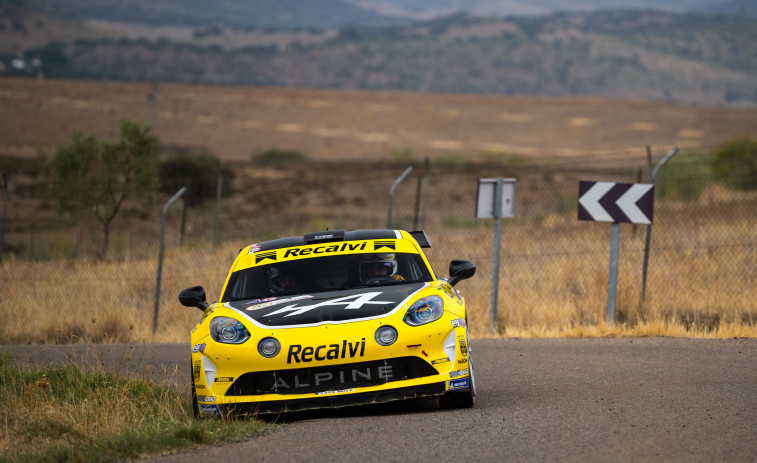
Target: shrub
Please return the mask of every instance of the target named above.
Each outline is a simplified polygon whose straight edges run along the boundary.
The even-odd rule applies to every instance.
[[[414,157],[414,152],[412,148],[408,147],[396,147],[391,150],[391,158],[397,161],[407,162],[411,162]]]
[[[436,162],[440,165],[447,167],[462,167],[468,165],[470,162],[468,158],[464,154],[460,153],[453,152],[441,155],[436,158]]]
[[[747,137],[737,137],[727,143],[718,150],[712,154],[710,164],[717,179],[729,187],[737,190],[748,191],[757,189],[757,142]]]
[[[655,196],[660,199],[666,199],[684,201],[694,201],[698,199],[703,191],[710,183],[712,179],[712,174],[706,159],[703,155],[696,153],[688,153],[682,152],[665,167],[660,170],[656,180]]]
[[[197,153],[178,153],[170,156],[161,161],[158,168],[161,192],[173,195],[184,185],[187,189],[183,198],[189,206],[197,206],[207,199],[215,198],[216,193],[219,165],[223,172],[223,195],[228,196],[233,192],[232,185],[234,178],[234,172],[229,166],[221,165],[217,157],[211,153],[205,151]]]
[[[257,163],[284,162],[306,162],[308,159],[307,155],[298,150],[290,149],[284,149],[273,148],[257,153],[252,156],[252,161]]]

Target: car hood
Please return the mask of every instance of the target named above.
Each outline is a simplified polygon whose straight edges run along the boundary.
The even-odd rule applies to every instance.
[[[226,306],[236,310],[257,325],[263,327],[283,327],[317,325],[325,323],[340,323],[388,316],[407,302],[416,293],[428,285],[427,283],[413,283],[388,286],[373,287],[271,298],[228,302]]]

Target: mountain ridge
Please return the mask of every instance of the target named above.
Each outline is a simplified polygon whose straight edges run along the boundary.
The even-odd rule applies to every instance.
[[[127,24],[86,21],[78,32],[70,26],[71,20],[57,20],[51,16],[41,16],[30,7],[17,7],[0,22],[0,62],[7,63],[17,57],[42,63],[38,73],[50,77],[249,85],[418,91],[423,92],[564,96],[603,96],[695,104],[745,106],[757,106],[757,20],[749,17],[618,10],[531,17],[481,18],[461,13],[428,21],[400,26],[347,27],[336,30],[277,31],[236,29],[218,25],[199,27],[138,27]]]

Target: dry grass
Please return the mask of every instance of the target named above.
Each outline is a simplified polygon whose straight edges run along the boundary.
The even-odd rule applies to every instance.
[[[648,280],[646,301],[641,302],[641,280],[643,253],[643,234],[622,240],[616,315],[618,322],[612,326],[606,326],[607,287],[609,260],[609,224],[577,224],[556,229],[547,240],[541,232],[528,241],[503,241],[498,308],[498,333],[513,337],[600,336],[640,336],[757,337],[757,313],[754,303],[757,298],[754,267],[757,252],[753,246],[713,252],[705,246],[697,249],[664,248],[667,243],[659,243],[653,248]],[[478,238],[462,237],[452,242],[440,243],[479,263],[479,274],[471,282],[462,282],[459,287],[466,293],[471,325],[476,335],[488,335],[491,270],[491,235],[482,230]],[[446,268],[446,261],[433,262],[437,271]],[[579,231],[586,226],[594,231]],[[484,244],[470,246],[471,241]]]
[[[757,136],[757,110],[676,105],[590,98],[557,98],[435,94],[341,90],[321,90],[263,87],[236,87],[160,84],[157,111],[157,132],[164,145],[207,147],[224,160],[248,160],[252,154],[274,147],[297,149],[318,160],[389,159],[395,149],[410,149],[418,161],[427,156],[433,160],[454,153],[476,153],[484,151],[513,152],[532,158],[547,157],[556,159],[624,152],[624,158],[636,157],[643,165],[646,145],[665,147],[717,146],[737,135]],[[150,112],[149,101],[150,83],[15,79],[5,78],[0,83],[0,154],[33,156],[37,149],[49,150],[70,138],[72,132],[79,129],[106,139],[115,139],[121,118],[145,120]]]
[[[256,420],[194,420],[190,395],[135,377],[114,375],[99,367],[89,371],[77,366],[56,367],[40,370],[12,367],[7,352],[0,351],[0,460],[25,462],[50,461],[111,461],[137,458],[145,454],[156,453],[203,444],[217,443],[242,438],[271,426]]]
[[[723,236],[724,229],[703,225],[686,230],[703,244],[681,248],[664,222],[657,226],[645,302],[640,299],[644,233],[632,234],[628,225],[622,229],[617,315],[617,324],[606,326],[609,225],[579,222],[568,216],[541,220],[538,225],[526,222],[504,226],[498,309],[498,335],[522,337],[613,336],[757,337],[757,283],[753,265],[757,258],[757,248],[752,245],[720,248],[712,243],[752,240],[751,217],[734,218],[726,223],[733,236]],[[131,260],[104,263],[86,259],[67,262],[65,270],[48,262],[5,262],[2,301],[8,309],[0,334],[1,343],[54,342],[188,342],[189,332],[200,316],[198,310],[179,306],[176,296],[181,289],[197,284],[205,286],[210,300],[217,300],[226,273],[239,245],[226,245],[215,251],[169,247],[164,262],[159,327],[154,339],[152,335],[156,259]],[[470,229],[448,231],[433,238],[434,249],[427,253],[437,273],[444,276],[450,258],[468,258],[478,264],[478,275],[458,285],[467,298],[470,325],[475,336],[488,336],[493,235],[487,222]]]

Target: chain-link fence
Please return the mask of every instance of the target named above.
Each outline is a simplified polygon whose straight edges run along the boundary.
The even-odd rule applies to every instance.
[[[469,164],[461,155],[430,162],[348,163],[229,164],[236,174],[232,193],[216,203],[216,189],[207,192],[208,201],[185,209],[180,200],[169,209],[157,341],[184,341],[200,313],[180,306],[175,298],[180,289],[197,284],[205,285],[210,299],[217,299],[228,268],[239,249],[247,244],[311,231],[386,227],[390,186],[410,163],[415,168],[395,190],[390,226],[409,230],[424,228],[434,244],[427,254],[438,276],[446,276],[450,259],[470,259],[478,265],[477,276],[458,285],[467,298],[470,325],[477,335],[488,333],[494,227],[493,219],[475,219],[477,180],[483,177],[516,178],[515,218],[503,219],[498,309],[498,331],[513,334],[557,333],[605,323],[611,225],[577,220],[578,180],[647,182],[647,159],[628,159],[622,154],[590,158],[555,158],[535,164],[507,155],[485,164]],[[125,341],[150,340],[159,245],[160,211],[170,195],[159,196],[152,204],[127,202],[111,226],[107,258],[99,259],[104,227],[84,211],[76,217],[58,215],[54,198],[47,197],[45,171],[35,169],[32,162],[6,163],[0,296],[7,323],[0,330],[0,342],[59,341],[78,339]],[[713,330],[724,323],[752,325],[757,318],[757,192],[733,190],[713,180],[706,157],[683,153],[662,169],[657,181],[646,292],[642,300],[643,259],[648,226],[621,224],[617,321],[629,325],[658,323]]]

